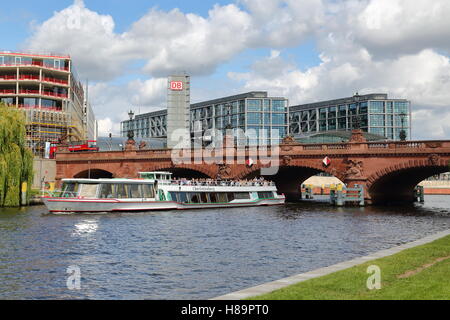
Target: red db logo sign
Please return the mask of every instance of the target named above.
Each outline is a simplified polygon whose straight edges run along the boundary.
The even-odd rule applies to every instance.
[[[183,89],[183,82],[181,81],[171,81],[170,84],[170,89],[176,91],[182,91]]]

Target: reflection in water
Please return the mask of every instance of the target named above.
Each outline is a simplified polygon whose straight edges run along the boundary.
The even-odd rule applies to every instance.
[[[96,232],[98,228],[98,221],[96,220],[84,220],[74,225],[75,229],[73,233],[71,234],[74,236],[81,236],[90,234]]]
[[[49,215],[44,207],[31,207],[24,210],[0,209],[0,299],[204,299],[343,261],[417,239],[450,228],[450,197],[427,196],[425,204],[400,207],[335,208],[321,202],[290,204],[284,206],[224,209],[95,215]],[[79,266],[81,274],[81,290],[67,290],[68,266]]]

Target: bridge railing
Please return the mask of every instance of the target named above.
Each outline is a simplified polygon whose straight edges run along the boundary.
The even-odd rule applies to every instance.
[[[234,148],[234,153],[233,151],[218,149],[209,153],[208,158],[222,157],[230,155],[235,158],[244,157],[256,157],[262,154],[271,157],[274,151],[282,153],[306,153],[311,152],[313,153],[330,151],[339,152],[344,152],[349,150],[361,152],[365,150],[394,150],[398,149],[406,151],[408,149],[418,150],[431,148],[437,150],[444,148],[450,150],[450,141],[443,140],[439,141],[388,141],[335,143],[317,144],[307,144],[293,143],[276,146],[249,146]],[[82,159],[84,160],[115,159],[123,157],[130,158],[150,158],[163,159],[172,158],[172,149],[148,149],[146,150],[120,151],[92,152],[75,153],[69,152],[57,152],[57,160],[73,160]],[[202,149],[197,149],[193,148],[182,156],[183,159],[194,159],[199,155],[203,158],[205,155]]]

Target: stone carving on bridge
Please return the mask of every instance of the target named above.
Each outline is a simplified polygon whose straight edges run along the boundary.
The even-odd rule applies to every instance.
[[[434,141],[432,142],[426,142],[425,145],[427,148],[437,148],[442,147],[442,142]]]
[[[232,171],[230,166],[231,165],[223,163],[225,164],[218,164],[218,169],[217,178],[219,179],[223,179],[230,178],[231,173]]]
[[[129,138],[126,142],[125,149],[125,151],[131,151],[136,149],[136,142],[134,140],[130,139]]]
[[[281,146],[281,150],[284,151],[290,151],[293,149],[292,145],[294,144],[298,144],[298,142],[296,142],[293,136],[289,135],[282,139]]]
[[[292,158],[292,157],[286,155],[282,157],[282,164],[285,166],[289,166],[291,164]]]
[[[363,143],[368,141],[366,139],[364,136],[364,132],[360,129],[354,129],[353,131],[352,129],[351,136],[349,142]]]
[[[363,178],[363,163],[362,161],[349,159],[348,161],[347,159],[347,169],[344,175],[346,180],[347,179]]]
[[[430,154],[428,157],[428,161],[433,165],[438,165],[440,159],[439,155],[435,154]]]
[[[143,150],[146,149],[147,145],[148,144],[144,141],[141,141],[139,145],[139,150]]]
[[[120,167],[117,173],[117,177],[122,178],[131,178],[131,176],[130,176],[132,171],[129,165],[128,164],[124,164],[126,165]]]

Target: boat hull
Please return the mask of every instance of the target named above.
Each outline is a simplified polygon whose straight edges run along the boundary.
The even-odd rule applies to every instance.
[[[74,199],[58,198],[44,197],[43,200],[50,213],[90,213],[113,212],[155,211],[164,210],[181,210],[194,209],[217,208],[249,207],[254,206],[259,206],[280,205],[285,203],[285,199],[281,197],[280,198],[262,199],[251,201],[240,201],[225,203],[182,203],[171,201],[126,201],[115,199]]]

